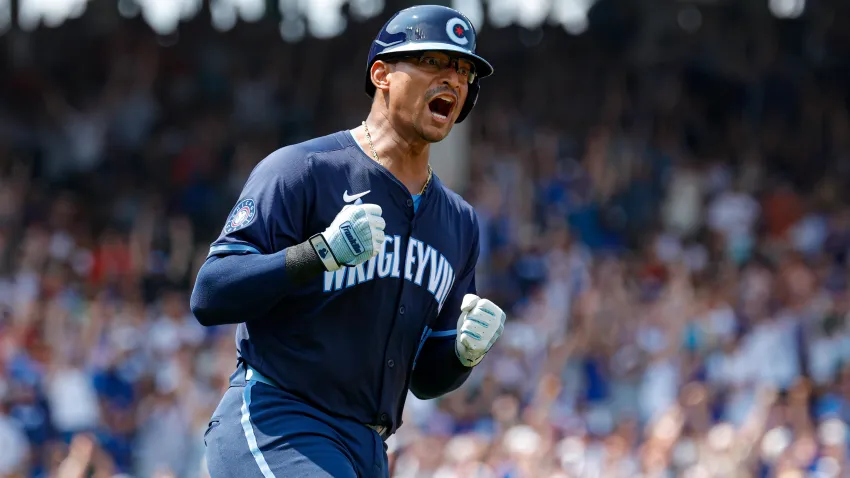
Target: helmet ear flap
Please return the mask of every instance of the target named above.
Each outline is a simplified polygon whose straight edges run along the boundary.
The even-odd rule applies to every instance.
[[[480,85],[478,80],[476,79],[473,83],[469,85],[467,98],[455,123],[461,123],[468,115],[476,104],[479,92],[480,92]]]

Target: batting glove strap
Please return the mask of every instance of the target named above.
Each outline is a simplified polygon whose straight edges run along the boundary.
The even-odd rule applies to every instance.
[[[455,348],[456,355],[460,362],[465,366],[470,368],[475,366],[479,364],[483,359],[486,353],[482,354],[476,358],[472,358],[468,357],[460,342],[458,341]]]
[[[352,217],[352,220],[332,224],[323,234],[327,239],[330,248],[339,262],[344,265],[355,265],[360,257],[371,255],[372,245],[371,234],[369,224],[364,220],[358,220]]]
[[[309,241],[314,250],[322,262],[327,271],[335,271],[343,267],[333,254],[333,252],[322,234],[317,234],[309,238]]]

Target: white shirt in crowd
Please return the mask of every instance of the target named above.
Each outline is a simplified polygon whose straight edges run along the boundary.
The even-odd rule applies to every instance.
[[[720,195],[711,202],[708,212],[708,226],[714,231],[722,234],[728,239],[734,239],[750,236],[760,213],[760,206],[749,194],[731,191],[727,191]]]
[[[703,184],[699,172],[689,169],[680,169],[673,174],[662,212],[666,230],[685,236],[695,232],[700,225],[702,218]]]
[[[90,376],[80,369],[69,367],[61,367],[47,380],[46,393],[53,422],[57,429],[63,432],[70,432],[90,430],[97,426],[100,418],[98,400]]]
[[[29,445],[26,436],[17,423],[5,415],[0,412],[0,451],[0,476],[12,476],[17,472],[24,470],[24,461],[28,455],[29,451]]]

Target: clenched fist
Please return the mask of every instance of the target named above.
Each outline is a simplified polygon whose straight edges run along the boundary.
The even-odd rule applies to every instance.
[[[465,366],[472,367],[478,364],[500,336],[504,328],[506,316],[502,309],[489,300],[481,298],[473,294],[466,294],[462,302],[461,311],[457,326],[456,353],[459,359]]]
[[[358,205],[346,205],[337,215],[334,220],[325,231],[310,238],[310,243],[323,262],[326,270],[331,271],[337,270],[345,266],[354,266],[367,261],[378,254],[385,239],[384,229],[386,224],[381,215],[382,211],[381,206],[374,204],[362,204]]]

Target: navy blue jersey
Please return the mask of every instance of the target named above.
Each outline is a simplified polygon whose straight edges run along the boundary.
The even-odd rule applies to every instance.
[[[231,315],[226,323],[239,323],[235,340],[239,357],[296,397],[329,413],[397,430],[408,388],[425,399],[456,389],[470,373],[454,355],[454,342],[462,297],[474,292],[479,232],[474,209],[458,195],[446,188],[435,173],[416,209],[409,190],[385,168],[366,155],[348,131],[281,148],[256,165],[199,275],[199,284],[207,269],[214,270],[216,261],[230,260],[216,275],[208,271],[193,293],[193,309],[216,309]],[[387,238],[378,255],[361,265],[323,273],[305,285],[288,285],[284,271],[285,250],[323,231],[345,205],[360,201],[381,206]],[[232,283],[232,287],[217,289],[215,284]],[[269,270],[261,284],[255,278]],[[211,288],[207,298],[199,288]]]

